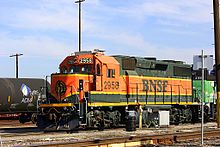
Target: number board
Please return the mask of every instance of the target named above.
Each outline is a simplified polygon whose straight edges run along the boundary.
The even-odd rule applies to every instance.
[[[104,81],[104,89],[110,89],[114,90],[115,88],[115,90],[119,89],[119,82],[117,81]]]
[[[93,61],[92,58],[80,58],[79,63],[82,64],[92,64]]]

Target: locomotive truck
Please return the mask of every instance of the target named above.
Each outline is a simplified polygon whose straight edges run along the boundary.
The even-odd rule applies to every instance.
[[[106,56],[102,50],[95,50],[94,52],[88,51],[77,52],[73,55],[66,57],[59,65],[60,72],[51,74],[51,96],[39,101],[39,107],[37,119],[37,127],[44,129],[61,129],[72,130],[81,127],[103,128],[108,127],[116,127],[126,122],[126,111],[133,110],[143,110],[142,117],[143,124],[149,126],[158,122],[158,110],[166,110],[170,111],[170,122],[175,124],[189,122],[195,122],[199,120],[200,98],[194,96],[195,89],[193,88],[192,71],[192,66],[180,61],[166,60],[156,60],[156,58],[151,58],[124,56],[119,55],[115,56]]]

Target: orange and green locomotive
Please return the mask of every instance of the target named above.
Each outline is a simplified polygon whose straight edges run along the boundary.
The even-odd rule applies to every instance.
[[[87,51],[77,52],[73,55],[66,57],[59,66],[60,72],[51,75],[51,89],[50,96],[39,102],[39,108],[37,120],[37,125],[41,128],[52,127],[56,129],[61,129],[65,128],[71,130],[80,127],[93,127],[97,128],[102,127],[116,127],[121,124],[125,123],[126,111],[131,110],[136,111],[140,109],[143,110],[143,123],[148,125],[157,119],[155,114],[160,110],[166,110],[170,111],[170,123],[190,122],[198,120],[199,101],[197,97],[193,97],[192,75],[191,66],[180,61],[166,60],[157,60],[154,58],[150,58],[123,56],[106,56],[103,51],[97,50],[93,52]]]

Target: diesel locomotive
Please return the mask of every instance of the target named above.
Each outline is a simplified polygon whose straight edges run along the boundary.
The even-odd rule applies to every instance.
[[[75,52],[75,54],[66,57],[59,65],[60,72],[51,74],[51,91],[50,96],[43,98],[38,102],[39,106],[37,118],[37,127],[44,129],[63,129],[72,130],[80,127],[95,128],[116,127],[125,123],[126,117],[126,111],[132,110],[136,111],[137,116],[142,111],[142,120],[144,125],[149,126],[158,122],[158,110],[166,110],[170,111],[170,122],[175,124],[189,122],[195,122],[199,120],[200,99],[197,93],[199,88],[195,88],[196,84],[193,85],[192,70],[192,66],[181,61],[165,60],[158,60],[155,58],[151,58],[124,56],[119,55],[115,56],[106,56],[103,51],[99,50]]]

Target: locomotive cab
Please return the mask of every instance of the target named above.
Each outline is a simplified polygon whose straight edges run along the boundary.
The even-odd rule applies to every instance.
[[[94,73],[94,65],[93,67],[94,61],[92,52],[80,52],[73,55],[69,56],[64,59],[59,66],[60,72],[51,75],[52,95],[60,102],[67,102],[78,103],[79,101],[79,81],[83,79],[83,85],[87,85],[89,86],[84,86],[84,91],[89,91],[93,89],[92,85],[91,80]]]
[[[112,57],[106,56],[101,52],[95,51],[97,52],[89,52],[85,51],[83,52],[76,52],[75,55],[69,56],[65,58],[62,62],[59,67],[60,69],[60,73],[56,73],[51,75],[51,87],[52,95],[60,102],[69,102],[78,103],[80,98],[79,91],[79,85],[80,85],[79,81],[82,80],[83,91],[88,97],[88,93],[95,93],[98,91],[106,92],[115,91],[119,90],[119,63]]]

